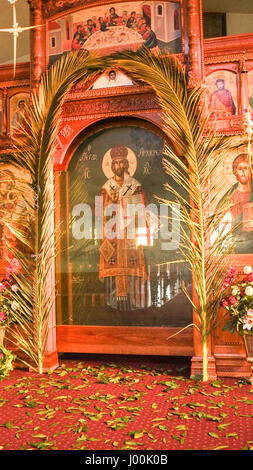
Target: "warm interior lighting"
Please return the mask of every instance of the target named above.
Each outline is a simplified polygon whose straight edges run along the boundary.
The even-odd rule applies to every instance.
[[[0,32],[7,32],[13,35],[13,55],[14,71],[13,76],[15,77],[16,66],[17,50],[17,39],[20,33],[26,30],[28,30],[40,27],[43,25],[33,26],[23,27],[18,25],[15,4],[17,0],[8,0],[8,2],[12,5],[13,11],[13,24],[12,28],[8,28],[0,29]]]

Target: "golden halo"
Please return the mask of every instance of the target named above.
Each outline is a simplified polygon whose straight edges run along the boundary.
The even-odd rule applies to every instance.
[[[102,163],[102,168],[103,172],[108,179],[112,178],[115,174],[112,172],[111,165],[112,159],[110,154],[111,150],[111,147],[104,155]],[[135,153],[129,147],[125,147],[128,149],[128,153],[127,158],[129,162],[129,168],[128,170],[130,175],[133,176],[136,170],[137,166],[137,161]]]

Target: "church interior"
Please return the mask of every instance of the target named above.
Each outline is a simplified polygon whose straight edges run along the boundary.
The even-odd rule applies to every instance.
[[[253,201],[252,153],[253,115],[253,7],[251,0],[127,0],[0,0],[0,232],[0,408],[0,450],[111,450],[116,459],[117,450],[252,450],[253,436],[250,410],[253,379]],[[33,423],[26,427],[24,411],[31,411]]]

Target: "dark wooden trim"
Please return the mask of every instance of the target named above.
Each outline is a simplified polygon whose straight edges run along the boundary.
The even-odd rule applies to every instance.
[[[249,53],[252,57],[253,37],[253,32],[248,34],[240,34],[231,36],[210,38],[204,39],[204,50],[205,60],[207,61],[209,57],[213,56],[217,58],[217,56],[221,56],[221,62],[223,62],[223,57],[227,55],[231,55],[231,60],[238,60],[241,55],[245,55],[247,57]]]
[[[90,326],[68,325],[59,325],[56,327],[57,347],[58,353],[68,352],[79,353],[125,354],[138,355],[153,355],[176,356],[191,356],[194,354],[193,341],[193,328],[189,327],[172,338],[170,336],[180,331],[182,328],[148,327],[130,327],[108,326]]]
[[[19,81],[25,81],[28,86],[30,83],[30,62],[25,62],[23,63],[17,63],[16,66],[16,70],[15,79],[13,76],[13,64],[9,64],[3,65],[0,66],[0,82],[1,82],[7,87],[19,86]]]

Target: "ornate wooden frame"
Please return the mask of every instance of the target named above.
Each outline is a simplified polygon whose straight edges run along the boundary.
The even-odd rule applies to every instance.
[[[67,169],[72,156],[75,150],[83,140],[93,134],[100,129],[124,124],[137,125],[152,130],[165,139],[159,106],[150,87],[137,87],[133,86],[110,89],[81,91],[79,87],[72,91],[65,103],[60,133],[61,137],[61,147],[55,162],[56,200],[56,218],[58,222],[66,219],[64,207],[67,203],[66,192],[67,178]],[[155,327],[95,326],[57,325],[57,351],[62,352],[87,352],[100,353],[178,355],[192,356],[194,352],[193,347],[193,334],[192,327],[186,329],[183,333],[168,340],[168,337],[178,332],[181,328]],[[66,275],[62,274],[62,260],[58,257],[56,261],[56,282],[58,294],[56,300],[58,313],[71,308],[70,269],[65,267]],[[67,306],[61,292],[68,292],[70,302]],[[84,115],[79,122],[76,118],[82,111]],[[61,244],[68,244],[67,234]],[[114,99],[116,104],[111,108]]]
[[[14,96],[22,93],[23,94],[27,94],[29,99],[30,97],[30,86],[29,88],[25,86],[20,85],[20,86],[18,89],[17,87],[13,88],[10,89],[8,94],[7,101],[7,132],[9,135],[11,131],[10,112],[10,101]]]
[[[10,97],[20,92],[25,92],[30,93],[30,82],[29,75],[30,67],[28,63],[17,64],[16,75],[15,80],[13,77],[13,67],[9,65],[1,66],[0,69],[0,89],[2,93],[3,100],[2,113],[3,111],[2,128],[2,139],[6,139],[9,134],[10,129],[9,114],[9,101]]]

